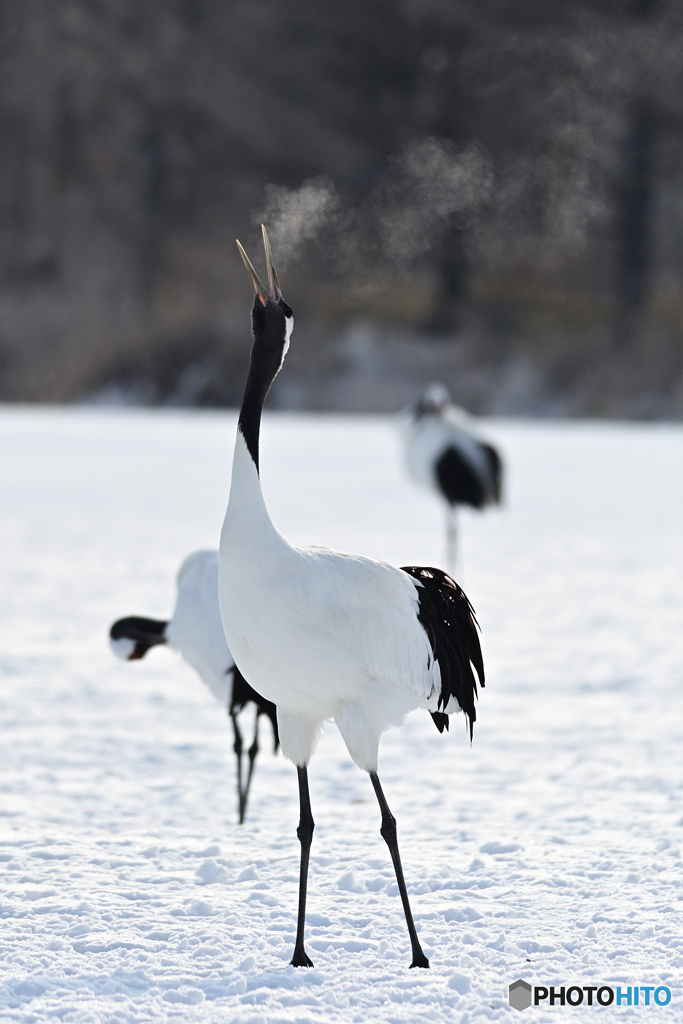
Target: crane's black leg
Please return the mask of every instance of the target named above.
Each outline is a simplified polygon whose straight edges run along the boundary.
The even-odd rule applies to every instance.
[[[243,824],[243,806],[242,783],[242,760],[243,742],[242,735],[237,720],[237,715],[235,711],[231,709],[230,716],[232,720],[234,735],[234,749],[237,759],[237,780],[238,802],[238,813],[239,823]]]
[[[297,832],[301,845],[300,877],[297,933],[294,953],[291,964],[296,967],[312,967],[313,965],[304,948],[304,935],[308,870],[310,850],[314,828],[314,823],[311,810],[307,773],[307,767],[297,767],[299,785],[300,807],[300,820]]]
[[[246,815],[246,811],[249,791],[253,773],[255,760],[259,751],[258,736],[260,712],[257,709],[255,724],[255,730],[254,739],[252,744],[248,751],[249,763],[246,785],[242,796],[241,813],[241,821]]]
[[[398,847],[396,821],[389,808],[376,772],[370,772],[370,777],[381,809],[382,821],[380,832],[389,848],[402,901],[412,947],[413,960],[410,968],[416,967],[429,968],[429,962],[422,950],[419,942],[410,907]]]

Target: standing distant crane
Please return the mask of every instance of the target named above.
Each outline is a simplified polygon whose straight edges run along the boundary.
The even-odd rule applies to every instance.
[[[266,290],[242,247],[238,245],[256,292],[252,312],[253,343],[248,375],[236,433],[230,494],[220,542],[219,597],[226,637],[241,670],[254,686],[276,704],[283,754],[297,766],[301,816],[297,832],[301,845],[298,922],[292,966],[313,966],[304,948],[308,864],[314,827],[306,769],[327,719],[334,719],[354,763],[369,774],[381,811],[381,832],[391,854],[412,948],[412,967],[430,967],[420,945],[410,907],[398,848],[396,824],[383,792],[377,771],[379,737],[388,726],[401,724],[407,712],[420,707],[430,712],[440,733],[448,724],[450,713],[464,710],[472,734],[477,686],[473,670],[484,685],[483,663],[473,611],[463,591],[442,570],[412,566],[401,569],[369,558],[345,554],[324,548],[301,548],[291,545],[273,526],[263,498],[259,473],[259,436],[263,403],[288,349],[294,324],[293,311],[283,299],[265,229],[263,233],[269,284]]]
[[[455,572],[457,553],[457,507],[464,505],[477,509],[501,502],[503,465],[499,454],[495,447],[477,437],[472,420],[463,409],[451,403],[448,391],[442,384],[432,384],[425,391],[416,406],[404,430],[404,451],[405,463],[409,473],[417,483],[439,494],[447,505],[447,563],[450,574]]]
[[[182,564],[178,573],[176,606],[171,621],[160,621],[136,616],[120,619],[111,626],[110,643],[115,654],[125,660],[140,660],[151,647],[164,644],[179,652],[187,663],[194,669],[216,698],[227,708],[232,721],[234,734],[234,749],[237,759],[238,814],[240,825],[244,822],[249,792],[258,750],[259,719],[263,714],[270,719],[273,728],[275,753],[280,745],[275,705],[261,696],[246,681],[235,664],[225,638],[218,602],[218,551],[202,550],[189,555]],[[237,717],[250,703],[255,705],[255,729],[253,741],[248,751],[249,764],[245,783],[242,764],[243,740]]]

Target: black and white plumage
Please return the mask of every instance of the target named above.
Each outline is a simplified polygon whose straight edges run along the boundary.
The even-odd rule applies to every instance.
[[[230,495],[220,543],[219,596],[226,636],[239,667],[251,684],[276,704],[283,753],[298,767],[301,857],[298,926],[292,965],[311,966],[304,944],[308,862],[314,825],[309,798],[307,768],[325,721],[333,718],[355,763],[369,773],[382,813],[381,833],[390,849],[411,941],[414,966],[429,967],[419,943],[410,908],[397,843],[396,824],[385,799],[377,772],[379,736],[390,725],[399,725],[409,711],[419,707],[431,712],[441,732],[452,713],[463,710],[472,726],[475,718],[476,672],[483,686],[484,675],[477,631],[471,607],[462,590],[441,570],[413,567],[399,569],[385,563],[324,548],[300,548],[289,544],[273,525],[264,502],[259,478],[259,434],[262,409],[269,388],[284,360],[294,324],[292,311],[282,297],[264,228],[269,284],[267,291],[240,247],[256,292],[252,313],[253,348],[235,444]]]
[[[258,749],[259,718],[264,715],[270,719],[273,729],[275,752],[279,745],[276,708],[249,685],[235,664],[225,638],[218,601],[218,551],[204,550],[195,552],[185,559],[178,572],[176,605],[171,620],[161,621],[135,616],[120,619],[110,628],[110,644],[115,654],[125,660],[137,660],[143,657],[151,647],[164,644],[177,651],[196,672],[219,702],[228,709],[234,732],[234,750],[237,758],[238,822],[243,823]],[[243,778],[243,740],[237,716],[251,703],[255,708],[255,722],[254,739],[248,751],[249,763],[245,782]]]
[[[419,484],[439,494],[447,506],[447,562],[450,573],[455,571],[457,535],[457,507],[464,505],[480,510],[491,504],[499,504],[501,499],[503,467],[501,458],[495,447],[477,436],[473,420],[463,409],[451,403],[447,389],[442,384],[434,384],[426,389],[404,429],[404,458],[409,474]]]

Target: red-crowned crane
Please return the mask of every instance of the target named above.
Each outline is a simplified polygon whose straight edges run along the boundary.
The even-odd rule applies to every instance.
[[[478,436],[474,420],[461,408],[451,403],[447,389],[440,383],[429,385],[423,393],[404,429],[404,458],[409,474],[419,484],[438,494],[447,506],[447,563],[450,574],[455,572],[457,552],[457,507],[462,505],[477,509],[500,503],[503,471],[502,460],[496,448]]]
[[[238,245],[256,292],[252,312],[253,346],[235,442],[230,495],[220,542],[219,597],[227,641],[245,678],[276,705],[283,754],[297,766],[301,816],[297,832],[301,845],[298,921],[292,966],[312,966],[304,947],[308,863],[314,826],[306,770],[326,720],[335,720],[354,763],[369,774],[381,811],[381,833],[391,853],[412,947],[412,967],[429,967],[419,942],[410,907],[397,842],[396,822],[385,799],[378,774],[378,746],[381,733],[417,707],[431,712],[438,729],[443,732],[450,714],[462,710],[469,721],[470,733],[475,720],[476,672],[481,685],[485,684],[480,646],[472,608],[463,591],[442,570],[412,566],[400,569],[379,561],[323,548],[293,547],[273,526],[263,498],[259,473],[259,431],[264,400],[288,350],[294,324],[293,311],[283,298],[264,227],[268,289],[262,283],[242,247]]]
[[[237,760],[238,817],[241,825],[244,821],[256,757],[259,749],[258,737],[260,715],[270,718],[273,728],[275,752],[280,746],[275,705],[264,698],[248,684],[235,664],[225,638],[218,602],[218,551],[202,550],[189,555],[182,564],[178,573],[176,606],[169,622],[134,616],[120,619],[110,628],[110,644],[115,654],[122,659],[132,661],[141,659],[151,647],[164,644],[177,651],[196,672],[219,702],[228,709],[234,732],[234,750]],[[248,751],[249,763],[245,782],[243,778],[243,740],[237,716],[250,704],[255,705],[255,728],[253,741]]]

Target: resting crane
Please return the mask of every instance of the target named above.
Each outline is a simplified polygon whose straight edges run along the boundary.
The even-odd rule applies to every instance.
[[[460,505],[482,510],[490,504],[500,504],[503,468],[501,457],[495,447],[478,436],[473,419],[461,408],[451,403],[447,389],[441,384],[432,384],[423,393],[404,429],[404,458],[409,474],[417,483],[438,494],[447,506],[447,563],[450,574],[455,572],[457,553],[457,510]]]

